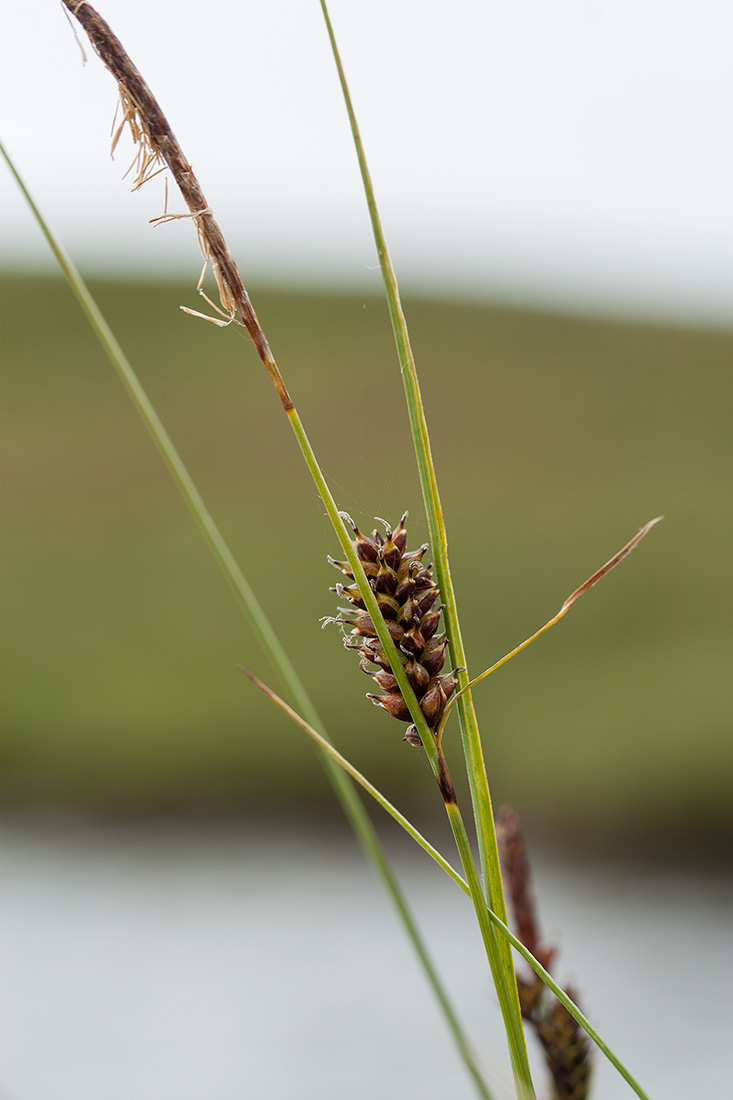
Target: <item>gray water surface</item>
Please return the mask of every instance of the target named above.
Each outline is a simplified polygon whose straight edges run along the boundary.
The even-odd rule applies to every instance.
[[[5,828],[2,883],[2,1100],[412,1100],[459,1100],[475,1096],[397,918],[359,851],[349,839],[296,829],[272,835],[263,828],[187,827],[48,828],[18,824]],[[655,1100],[733,1098],[731,887],[719,874],[693,876],[662,869],[577,865],[535,853],[535,880],[547,937],[560,944],[557,978],[576,985],[587,1013]],[[501,1025],[470,904],[419,851],[399,842],[393,854],[397,870],[498,1100],[513,1095]],[[634,1094],[600,1056],[593,1095],[598,1100],[621,1100]]]

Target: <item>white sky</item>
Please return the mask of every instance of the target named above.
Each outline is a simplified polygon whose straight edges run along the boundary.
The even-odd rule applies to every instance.
[[[448,4],[419,0],[332,0],[331,11],[362,129],[387,237],[402,286],[594,309],[733,321],[733,4],[726,0],[488,0]],[[317,0],[206,0],[198,5],[171,0],[99,0],[99,6],[159,99],[232,246],[246,281],[314,279],[323,284],[379,287],[375,255],[344,110]],[[187,221],[152,229],[146,220],[162,210],[163,188],[159,179],[134,196],[120,177],[127,166],[127,145],[112,164],[107,141],[117,96],[112,79],[92,53],[86,67],[57,0],[24,0],[4,6],[0,47],[0,135],[47,216],[82,270],[198,276],[198,252]],[[6,168],[0,163],[0,266],[51,267],[51,260]]]

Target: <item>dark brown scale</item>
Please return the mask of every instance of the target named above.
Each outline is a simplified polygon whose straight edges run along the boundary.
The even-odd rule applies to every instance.
[[[420,702],[421,708],[430,726],[434,725],[444,708],[446,700],[442,686],[438,680],[435,680],[424,694]]]
[[[432,607],[438,597],[438,593],[432,590],[424,594],[418,602],[419,612],[421,616],[425,616]]]
[[[433,579],[431,566],[423,566],[422,560],[428,549],[426,544],[416,551],[406,552],[407,538],[404,515],[393,531],[385,523],[386,537],[376,530],[368,538],[354,526],[355,549],[376,597],[387,628],[400,653],[406,674],[430,728],[435,729],[456,686],[456,673],[441,674],[445,661],[447,639],[444,633],[437,634],[442,605],[438,604],[439,590]],[[409,711],[357,587],[354,583],[332,588],[352,605],[345,615],[352,628],[351,638],[345,641],[347,648],[358,649],[361,655],[360,666],[386,694],[367,696],[399,721],[411,722]],[[405,740],[414,746],[423,744],[413,725],[409,727]],[[353,572],[348,564],[328,559],[353,583]]]
[[[409,710],[401,694],[398,692],[379,696],[368,693],[367,697],[387,711],[391,716],[401,721],[411,721]]]
[[[425,640],[418,627],[414,626],[405,633],[401,642],[400,648],[410,656],[417,658],[421,656],[425,648]]]
[[[348,586],[338,585],[329,589],[341,597],[345,597],[355,606],[365,611],[365,609],[363,601],[356,585]]]
[[[403,555],[405,550],[407,539],[407,533],[405,525],[405,520],[407,516],[406,512],[401,518],[396,528],[391,534],[392,540],[399,550],[401,555]]]
[[[439,622],[442,605],[438,609],[430,612],[423,616],[420,625],[420,630],[425,641],[429,640],[436,632]]]
[[[423,665],[419,663],[414,658],[406,664],[405,670],[412,687],[418,699],[421,699],[428,687],[430,680],[430,675]],[[384,686],[381,682],[379,686]]]
[[[442,689],[445,695],[446,701],[452,696],[456,686],[456,679],[453,673],[450,673],[438,678]]]
[[[394,598],[378,593],[377,598],[378,604],[383,617],[387,620],[397,621],[400,616],[401,608],[398,602]]]
[[[398,586],[394,593],[395,598],[401,603],[403,603],[414,594],[415,589],[413,581],[411,579],[406,581],[402,581]]]
[[[357,554],[359,558],[362,562],[366,561],[376,563],[378,558],[379,548],[379,544],[372,540],[362,535],[358,528],[354,528],[356,539],[355,545]]]
[[[418,731],[414,724],[411,724],[402,739],[413,747],[419,748],[423,747],[421,739]]]
[[[394,692],[399,690],[396,679],[391,671],[381,670],[375,674],[365,668],[361,669],[371,675],[380,688],[388,692]]]
[[[445,651],[447,647],[447,639],[445,635],[435,635],[427,644],[421,660],[422,665],[428,671],[431,676],[437,675],[443,667],[445,662]]]
[[[415,566],[419,566],[428,548],[428,544],[424,544],[419,550],[403,554],[400,569],[406,573],[412,570]]]
[[[379,568],[375,578],[375,591],[393,596],[398,586],[398,577],[396,572],[390,567],[383,563]]]
[[[407,629],[413,625],[418,623],[420,618],[418,606],[412,598],[408,597],[407,601],[401,607],[399,612],[398,621]]]
[[[345,642],[346,647],[358,649],[362,652],[364,660],[381,666],[386,669],[390,668],[389,662],[384,652],[382,645],[376,638],[362,643],[356,642]]]
[[[401,556],[400,551],[391,538],[386,541],[380,552],[381,559],[390,569],[395,570],[399,567]]]

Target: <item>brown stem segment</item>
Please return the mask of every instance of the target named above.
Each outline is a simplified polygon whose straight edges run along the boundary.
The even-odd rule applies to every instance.
[[[211,258],[215,276],[224,305],[237,312],[274,384],[285,410],[292,409],[293,405],[263,330],[259,322],[237,268],[218,225],[210,210],[198,181],[158,103],[144,79],[107,23],[86,0],[63,0],[66,7],[84,28],[95,51],[119,84],[124,110],[132,108],[144,136],[157,158],[165,162],[178,186],[198,229],[207,259]]]
[[[438,747],[437,757],[438,767],[438,783],[441,794],[446,805],[455,804],[457,800],[455,791],[448,767],[442,748]]]

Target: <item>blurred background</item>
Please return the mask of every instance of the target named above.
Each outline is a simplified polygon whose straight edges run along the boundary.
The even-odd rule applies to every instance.
[[[455,10],[406,2],[332,7],[411,328],[449,532],[452,564],[472,674],[480,672],[554,615],[567,595],[654,515],[666,517],[628,561],[576,605],[560,625],[475,691],[494,801],[514,804],[530,836],[551,921],[585,988],[664,1096],[723,1095],[730,1074],[714,1035],[727,1016],[710,987],[721,989],[732,825],[729,560],[733,520],[730,489],[733,322],[733,155],[729,141],[731,8],[718,3],[632,6],[582,0]],[[374,1081],[349,1076],[360,1051],[339,1028],[341,992],[322,984],[322,956],[351,927],[359,945],[352,989],[369,983],[377,934],[381,966],[413,965],[383,899],[377,901],[311,747],[234,669],[239,662],[279,686],[109,365],[62,281],[9,173],[0,170],[0,317],[4,366],[3,789],[11,935],[9,1097],[49,1095],[28,1035],[58,1036],[53,1074],[58,1096],[109,1096],[107,1063],[84,1060],[90,1046],[116,1060],[120,1094],[199,1096],[215,1049],[217,1096],[240,1095],[240,1062],[275,1044],[279,997],[289,997],[296,1037],[306,1008],[333,1039],[328,1049],[302,1037],[298,1095],[373,1096]],[[371,685],[320,618],[334,612],[336,542],[268,380],[247,340],[184,316],[179,305],[195,307],[200,258],[188,221],[150,229],[165,200],[159,179],[131,197],[120,178],[133,154],[125,141],[110,162],[107,141],[115,104],[114,83],[93,56],[86,67],[59,7],[33,0],[7,14],[0,52],[1,136],[40,206],[81,268],[310,692],[338,748],[451,853],[426,761],[400,741],[404,729],[363,699]],[[396,357],[347,124],[317,7],[280,0],[264,6],[211,1],[204,14],[170,4],[112,1],[100,8],[156,91],[227,235],[285,377],[338,501],[363,528],[408,510],[411,547],[427,538]],[[405,1019],[373,1021],[383,985],[351,1007],[363,1041],[381,1052],[398,1096],[411,1094],[427,1008],[419,974],[399,973],[414,1036],[390,1048]],[[130,1073],[93,1013],[99,969],[110,974],[119,1017],[140,1019],[141,997],[169,1030],[132,1029]],[[387,831],[408,887],[432,928],[459,920],[431,874]],[[710,1004],[698,1041],[713,1053],[678,1065],[665,1045],[686,1019],[684,989]],[[450,970],[456,989],[497,1024],[472,944]],[[272,1031],[237,1046],[243,989],[269,990]],[[332,929],[321,945],[294,932],[282,878],[294,882],[312,927]],[[680,955],[677,981],[665,976],[650,946],[677,954],[694,921],[707,953]],[[439,1095],[455,1066],[437,1015],[426,1049],[445,1049],[445,1084],[433,1068],[420,1095]],[[626,979],[663,1002],[655,1021],[628,1018]],[[191,1005],[179,1020],[166,997],[184,960]],[[265,942],[262,957],[291,976],[278,995],[265,968],[252,986],[255,944]],[[274,1077],[264,1054],[258,1096],[294,1095],[292,1080]],[[457,730],[446,747],[461,785]],[[602,1095],[627,1095],[611,1074]],[[74,1022],[77,1048],[58,1019]]]
[[[573,842],[690,850],[696,859],[724,849],[730,839],[729,608],[724,582],[731,536],[728,377],[733,335],[408,298],[407,304],[442,489],[471,668],[477,674],[554,615],[567,595],[654,515],[667,516],[629,560],[582,600],[559,626],[475,691],[496,798],[511,800],[545,829]],[[8,364],[6,379],[6,645],[5,791],[8,803],[129,812],[336,812],[311,746],[234,669],[241,662],[270,682],[274,677],[124,393],[61,281],[7,275],[1,288]],[[184,316],[178,303],[198,304],[190,286],[101,282],[93,287],[246,574],[287,646],[338,745],[395,800],[435,806],[426,763],[402,743],[403,727],[369,705],[364,696],[373,686],[341,644],[338,628],[321,630],[319,621],[339,604],[328,588],[339,578],[325,558],[339,550],[269,381],[245,339]],[[267,291],[257,292],[257,308],[338,500],[363,528],[410,507],[410,545],[418,547],[427,535],[386,308],[376,297]]]

